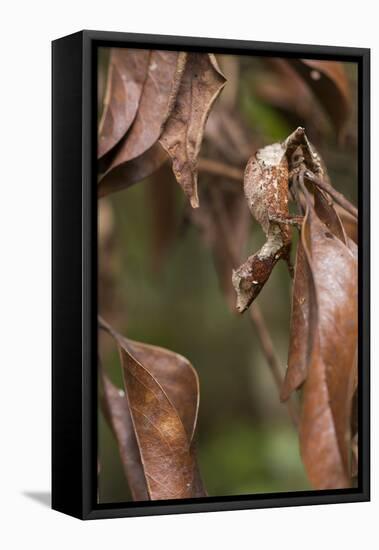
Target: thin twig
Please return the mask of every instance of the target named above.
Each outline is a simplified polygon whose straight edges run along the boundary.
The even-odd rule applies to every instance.
[[[248,311],[251,321],[256,329],[259,341],[261,345],[262,351],[265,357],[273,377],[279,393],[280,395],[283,383],[283,377],[279,359],[275,352],[272,340],[269,332],[262,312],[258,304],[255,303],[253,306],[250,306]],[[297,427],[299,423],[298,414],[291,397],[286,402],[287,408],[291,419],[295,427]]]
[[[333,188],[330,184],[316,176],[312,171],[306,170],[304,173],[305,178],[319,187],[323,190],[327,192],[334,200],[338,204],[353,216],[358,219],[358,211],[356,207],[349,201],[339,192]]]
[[[249,310],[249,317],[256,330],[263,354],[265,357],[271,373],[273,377],[279,393],[280,393],[283,382],[283,376],[280,361],[275,351],[273,343],[263,314],[258,304],[256,302]],[[214,206],[219,222],[219,229],[222,235],[226,248],[227,255],[233,267],[237,268],[240,263],[240,261],[235,251],[229,235],[231,235],[229,224],[224,206],[220,199],[216,189],[212,194],[214,201]],[[290,398],[286,403],[293,424],[297,427],[299,422],[298,414]]]
[[[241,183],[243,181],[244,173],[243,169],[221,162],[212,159],[204,158],[199,158],[197,166],[198,170],[214,175],[226,177],[237,181]]]
[[[273,343],[261,310],[258,304],[254,304],[254,307],[250,307],[248,311],[250,316],[250,318],[257,330],[262,349],[268,363],[279,392],[281,391],[283,379],[279,360],[274,350]]]

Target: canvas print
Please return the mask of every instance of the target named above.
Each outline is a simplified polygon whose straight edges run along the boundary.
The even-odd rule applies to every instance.
[[[357,178],[358,136],[357,64],[341,61],[181,51],[98,47],[97,72],[98,276],[98,504],[278,494],[357,488],[358,464],[357,348],[358,336],[358,244]]]

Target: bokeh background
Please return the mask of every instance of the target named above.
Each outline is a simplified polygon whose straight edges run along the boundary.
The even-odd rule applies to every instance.
[[[300,458],[297,436],[285,406],[279,402],[278,392],[247,314],[239,316],[231,312],[220,286],[210,248],[198,226],[192,223],[187,203],[168,166],[164,165],[157,173],[127,189],[99,200],[99,267],[99,313],[121,333],[132,339],[168,348],[187,357],[199,373],[201,394],[197,436],[198,459],[204,483],[210,496],[266,493],[310,489]],[[229,81],[217,104],[219,110],[230,110],[231,103],[252,154],[259,147],[285,138],[295,127],[302,125],[323,157],[333,185],[356,204],[357,195],[357,66],[345,62],[344,67],[349,83],[351,100],[349,117],[343,135],[337,135],[329,118],[315,95],[290,75],[286,81],[275,66],[279,60],[224,55],[217,58]],[[287,358],[290,315],[291,283],[286,266],[280,261],[257,300],[263,312],[284,372]],[[117,444],[99,409],[99,502],[128,501],[130,496],[118,454]],[[123,386],[117,351],[109,337],[99,334],[99,351],[103,365],[113,382]],[[251,219],[242,257],[255,252],[265,241],[261,228]],[[217,146],[214,142],[215,131],[222,132],[211,114],[202,150],[204,156],[211,156]],[[107,50],[100,54],[99,71],[100,96],[107,65]],[[205,173],[199,173],[199,189],[216,184]]]

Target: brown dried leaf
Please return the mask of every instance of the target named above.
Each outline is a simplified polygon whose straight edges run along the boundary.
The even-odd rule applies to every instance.
[[[358,413],[359,415],[358,398],[359,400],[358,391],[358,354],[356,354],[355,362],[354,367],[354,373],[351,382],[352,409],[351,416],[351,429],[352,441],[351,474],[352,478],[356,478],[358,475],[358,466],[359,468],[358,459],[358,454],[359,420]]]
[[[359,407],[358,384],[358,352],[356,355],[354,369],[354,374],[352,378],[351,388],[352,402],[351,425],[352,444],[351,471],[351,475],[353,479],[357,477],[359,472],[359,449],[358,445],[359,431]]]
[[[173,352],[159,347],[138,343],[124,338],[108,326],[107,329],[117,342],[121,360],[127,397],[150,499],[172,499],[205,496],[195,456],[194,435],[196,426],[199,402],[199,386],[197,374],[187,359]]]
[[[187,53],[184,71],[171,113],[165,124],[162,134],[159,141],[172,159],[175,177],[192,204],[192,208],[199,205],[197,190],[197,173],[196,164],[202,141],[203,134],[208,115],[213,104],[225,83],[225,79],[218,67],[215,57],[211,54]]]
[[[299,241],[296,256],[294,281],[293,288],[289,350],[288,355],[288,365],[281,391],[280,397],[282,401],[288,400],[292,392],[300,387],[306,379],[308,371],[308,366],[311,358],[313,338],[313,331],[317,330],[317,324],[314,318],[315,314],[314,305],[315,299],[313,282],[312,277],[301,241]]]
[[[358,256],[357,241],[350,237],[346,230],[345,224],[342,220],[349,220],[348,216],[354,220],[357,232],[358,219],[354,218],[348,213],[342,210],[346,215],[344,218],[338,211],[332,200],[327,193],[314,186],[313,193],[314,191],[314,204],[315,212],[319,218],[335,236],[339,238],[350,250],[358,261]],[[352,233],[357,240],[357,235],[354,235],[354,229]]]
[[[358,459],[359,459],[358,452],[359,447],[358,446],[358,432],[353,436],[352,441],[352,469],[351,467],[352,473],[352,478],[356,478],[358,475],[359,470],[359,466]]]
[[[126,133],[131,125],[136,115],[149,64],[150,50],[117,48],[111,48],[108,73],[103,105],[103,110],[99,126],[98,149],[98,157],[102,156],[115,146]]]
[[[130,355],[133,354],[132,360],[140,362],[145,369],[149,368],[149,374],[156,379],[156,382],[160,385],[175,408],[187,434],[189,443],[191,443],[194,436],[197,420],[199,404],[199,380],[196,372],[188,360],[179,354],[163,348],[146,344],[139,343],[131,340],[123,339],[126,354]],[[126,350],[126,343],[128,344],[129,350]]]
[[[185,61],[183,53],[167,51],[151,50],[147,75],[144,83],[137,112],[131,128],[119,144],[116,152],[101,177],[102,179],[113,170],[123,164],[139,157],[153,146],[159,138],[164,123],[169,115],[174,103],[184,68]]]
[[[137,501],[148,500],[149,498],[139,450],[129,409],[127,398],[124,391],[114,386],[101,368],[102,390],[101,403],[104,414],[115,436],[119,449],[121,460],[132,496],[133,500]]]
[[[336,205],[335,208],[339,216],[344,227],[345,232],[350,239],[358,245],[358,223],[357,219],[344,209],[338,205]]]
[[[140,156],[134,159],[124,163],[118,166],[113,170],[106,174],[100,181],[98,185],[98,197],[100,198],[112,193],[125,189],[134,184],[148,177],[161,167],[168,158],[166,153],[158,142],[153,145],[153,146]]]
[[[312,206],[309,204],[298,249],[295,282],[288,369],[281,397],[287,398],[291,391],[303,383],[302,404],[300,423],[300,444],[302,456],[310,481],[315,488],[320,489],[349,487],[350,483],[350,441],[351,387],[354,370],[357,341],[357,256],[337,237],[333,235],[317,216]]]
[[[325,367],[319,347],[318,339],[315,338],[313,351],[311,357],[308,377],[304,385],[299,429],[300,447],[302,458],[309,479],[314,489],[332,489],[347,488],[351,485],[349,475],[345,467],[339,446],[335,427],[335,423],[330,405],[330,398],[327,385],[325,381]]]
[[[319,218],[326,226],[330,231],[335,236],[345,244],[347,244],[347,237],[342,222],[334,207],[333,201],[322,191],[315,186],[314,189],[314,206],[315,212]]]
[[[287,61],[298,73],[305,81],[312,90],[328,114],[336,129],[337,133],[340,133],[346,122],[350,111],[351,103],[349,84],[344,68],[343,63],[332,61],[311,60],[303,59],[292,59]]]

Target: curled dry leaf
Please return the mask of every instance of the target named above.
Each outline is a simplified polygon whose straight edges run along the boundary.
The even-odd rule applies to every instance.
[[[135,158],[139,156],[152,146],[158,139],[163,125],[172,108],[172,102],[176,94],[182,76],[183,66],[183,54],[176,52],[152,50],[150,56],[147,77],[144,84],[139,107],[134,123],[114,161],[112,167]]]
[[[302,59],[292,59],[287,62],[298,72],[312,90],[326,111],[339,134],[342,130],[350,112],[351,102],[348,79],[342,62],[330,61],[312,60]]]
[[[122,389],[116,387],[109,379],[101,368],[100,369],[102,388],[101,402],[103,413],[111,428],[118,444],[121,460],[131,493],[133,500],[138,501],[149,500],[146,482],[137,441],[134,430],[127,399],[125,393]]]
[[[294,276],[290,332],[290,340],[288,358],[288,365],[280,396],[282,401],[286,401],[290,397],[291,393],[302,385],[306,378],[308,371],[308,366],[311,356],[312,351],[313,333],[317,328],[317,323],[314,318],[316,314],[315,309],[315,291],[312,276],[306,258],[302,243],[300,240],[297,249]]]
[[[128,162],[121,164],[107,174],[100,182],[98,186],[98,197],[100,198],[114,192],[122,190],[150,176],[164,164],[168,157],[166,153],[157,142],[151,148],[146,151],[140,156]]]
[[[299,388],[306,378],[307,374],[307,367],[310,356],[310,350],[312,346],[312,332],[315,328],[310,329],[311,320],[310,299],[313,291],[312,274],[309,269],[304,249],[300,240],[296,258],[292,303],[291,326],[291,333],[288,361],[288,367],[281,392],[281,400],[286,401],[295,389]],[[334,236],[338,238],[343,244],[347,244],[347,238],[340,219],[334,208],[333,204],[322,191],[314,187],[314,212]]]
[[[317,177],[329,180],[325,165],[321,157],[309,140],[303,127],[297,127],[285,140],[283,143],[290,165],[291,172],[291,176],[303,167],[308,169]]]
[[[358,218],[353,218],[350,214],[341,209],[339,209],[334,205],[333,200],[329,197],[327,193],[314,186],[314,204],[315,212],[319,218],[337,238],[339,238],[351,251],[358,262],[358,255],[357,240],[357,235],[354,235],[354,230],[352,234],[356,239],[351,238],[349,234],[346,230],[347,224],[345,224],[343,220],[353,219],[355,223],[355,228],[357,232]]]
[[[352,402],[351,425],[352,442],[351,473],[353,480],[358,476],[358,448],[359,450],[358,443],[359,432],[358,417],[359,412],[358,401],[358,353],[356,353],[355,363],[354,368],[354,373],[352,379],[351,388]]]
[[[352,474],[352,478],[356,478],[358,475],[358,448],[359,450],[358,443],[358,432],[356,432],[353,437],[352,440],[352,469],[351,467]]]
[[[102,156],[115,146],[127,132],[136,115],[149,64],[150,54],[148,50],[137,49],[111,48],[107,79],[103,101],[103,110],[99,125],[98,148],[98,157]]]
[[[138,109],[133,124],[118,146],[110,161],[101,175],[99,185],[103,185],[110,173],[117,168],[134,159],[139,158],[156,143],[161,133],[163,125],[171,111],[182,75],[184,66],[183,53],[175,52],[154,50],[150,52],[147,74],[142,90]],[[125,188],[129,185],[126,181]]]
[[[205,495],[195,456],[194,436],[197,420],[199,401],[199,386],[197,374],[188,360],[178,354],[162,348],[135,342],[124,338],[107,325],[102,324],[114,338],[118,346],[120,355],[126,392],[135,435],[140,455],[149,498],[153,500],[197,497]]]
[[[357,219],[344,209],[337,204],[335,208],[339,216],[344,227],[345,232],[350,239],[358,245],[358,223]]]
[[[173,163],[173,170],[176,178],[193,207],[199,207],[197,188],[197,169],[196,164],[208,115],[213,104],[225,83],[225,79],[218,67],[215,57],[211,54],[187,53],[184,71],[171,113],[166,122],[159,141],[171,158]]]
[[[327,197],[326,193],[314,186],[314,209],[319,219],[323,222],[333,235],[337,237],[342,243],[347,244],[348,240],[341,220],[334,207],[333,201]]]
[[[343,460],[335,428],[335,422],[330,405],[330,399],[327,385],[325,381],[325,372],[326,368],[321,354],[318,340],[316,336],[313,343],[314,345],[310,359],[308,376],[304,386],[302,399],[303,399],[300,418],[299,432],[301,456],[310,482],[315,489],[331,489],[348,488],[350,484],[350,477]]]
[[[103,161],[99,181],[99,196],[125,188],[149,175],[162,165],[168,154],[172,160],[175,177],[189,199],[193,207],[198,206],[196,165],[207,117],[214,102],[225,83],[225,79],[221,73],[213,55],[178,52],[163,52],[153,50],[150,55],[147,73],[140,96],[138,109],[132,125],[112,153]]]
[[[357,256],[319,219],[313,207],[309,204],[298,247],[294,288],[288,368],[282,391],[282,398],[286,399],[292,391],[302,385],[302,400],[300,424],[300,444],[302,456],[309,479],[316,489],[341,488],[350,486],[350,422],[352,399],[351,385],[354,374],[357,340]]]

